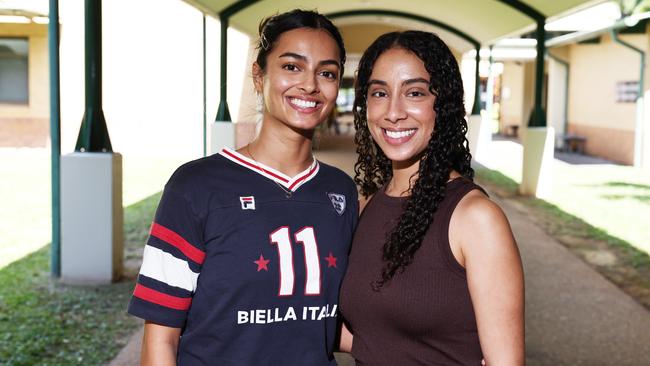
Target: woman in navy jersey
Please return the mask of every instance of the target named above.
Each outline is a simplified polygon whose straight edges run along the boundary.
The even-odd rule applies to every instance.
[[[263,118],[259,137],[238,151],[226,148],[214,155],[185,164],[174,173],[165,187],[144,253],[142,266],[129,308],[131,314],[146,319],[141,361],[146,365],[336,365],[333,354],[337,337],[338,294],[358,213],[357,191],[352,180],[342,171],[319,162],[312,156],[312,138],[316,127],[326,119],[334,107],[345,60],[343,41],[336,27],[324,16],[312,11],[295,10],[265,19],[259,29],[258,55],[252,69],[254,91],[263,102]]]
[[[350,348],[358,365],[480,365],[483,358],[488,365],[524,365],[523,275],[519,253],[508,223],[502,211],[472,180],[471,157],[465,135],[467,131],[463,101],[463,86],[457,62],[447,46],[434,34],[415,31],[387,33],[378,38],[365,52],[360,61],[355,88],[356,94],[354,109],[358,158],[355,181],[368,201],[361,215],[353,241],[348,270],[342,286],[341,311],[353,336],[346,332],[342,348]]]

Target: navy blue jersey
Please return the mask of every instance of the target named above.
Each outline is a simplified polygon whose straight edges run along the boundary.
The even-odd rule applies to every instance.
[[[333,351],[336,333],[340,282],[346,268],[350,244],[358,213],[357,191],[351,179],[342,171],[316,161],[305,171],[292,178],[229,149],[217,154],[185,164],[174,173],[165,187],[144,253],[142,266],[128,312],[158,324],[182,328],[177,360],[180,365],[334,365]]]

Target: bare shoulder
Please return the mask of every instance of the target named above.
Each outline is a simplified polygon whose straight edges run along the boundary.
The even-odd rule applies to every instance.
[[[493,201],[478,189],[475,189],[466,194],[460,201],[454,211],[454,215],[463,219],[462,222],[477,224],[497,224],[498,222],[503,220],[507,221],[506,217],[501,208]]]
[[[478,246],[483,247],[491,247],[503,245],[510,246],[514,244],[514,240],[509,223],[502,209],[493,201],[479,190],[473,190],[464,196],[458,204],[453,213],[450,224],[450,234],[461,246],[464,253]]]

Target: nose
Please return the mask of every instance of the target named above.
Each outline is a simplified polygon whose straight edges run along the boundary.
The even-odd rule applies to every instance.
[[[394,97],[390,99],[387,112],[384,119],[392,123],[397,123],[407,118],[407,115],[400,97]]]
[[[318,93],[319,89],[317,80],[316,75],[310,74],[306,74],[299,87],[300,90],[306,94],[314,94]]]

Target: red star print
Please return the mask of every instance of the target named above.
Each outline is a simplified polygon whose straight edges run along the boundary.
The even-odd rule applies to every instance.
[[[325,257],[325,258],[328,263],[328,268],[332,267],[337,268],[336,262],[337,260],[337,258],[333,256],[331,252],[330,252],[328,257]]]
[[[270,261],[264,258],[263,255],[260,255],[260,257],[258,260],[254,261],[253,262],[257,264],[257,272],[264,270],[268,271],[268,267],[267,266]]]

